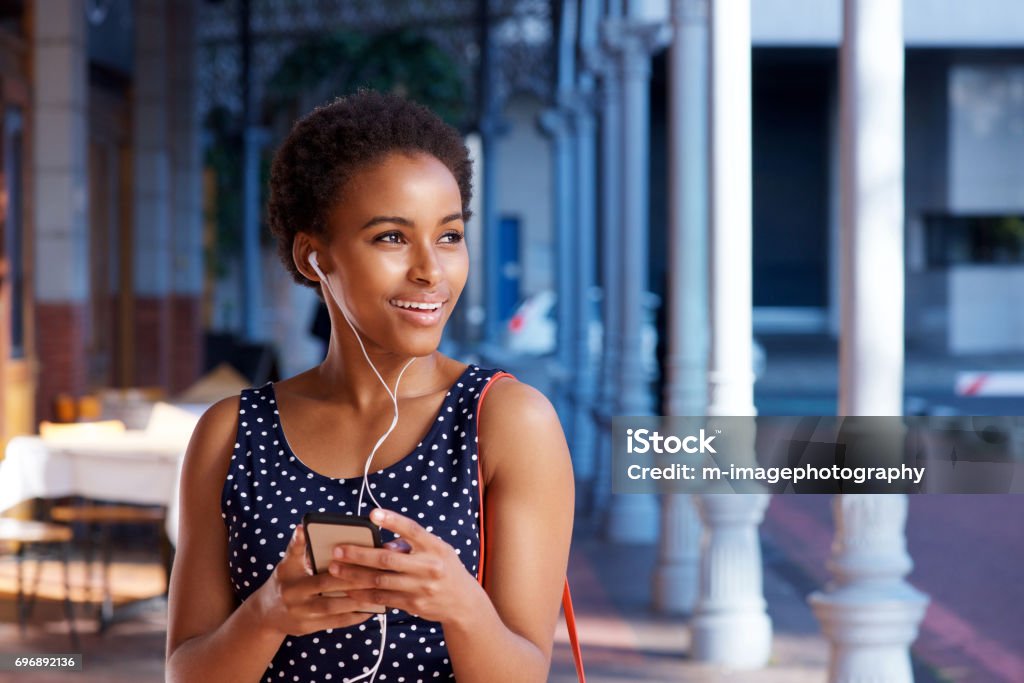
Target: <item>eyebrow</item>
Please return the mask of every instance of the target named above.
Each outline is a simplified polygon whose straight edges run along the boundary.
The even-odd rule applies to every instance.
[[[414,223],[408,219],[398,216],[375,216],[362,226],[361,230],[383,223],[388,223],[400,225],[406,227],[414,227]],[[461,212],[448,215],[439,221],[438,225],[443,225],[458,220],[463,220],[465,215]]]

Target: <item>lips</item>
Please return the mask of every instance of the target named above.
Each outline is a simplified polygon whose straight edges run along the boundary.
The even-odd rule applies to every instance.
[[[442,320],[445,300],[427,300],[397,299],[388,300],[390,304],[405,321],[417,326],[428,327],[439,324]]]
[[[392,299],[388,301],[394,306],[407,310],[417,310],[427,312],[438,310],[443,306],[445,300],[424,300],[402,299]]]

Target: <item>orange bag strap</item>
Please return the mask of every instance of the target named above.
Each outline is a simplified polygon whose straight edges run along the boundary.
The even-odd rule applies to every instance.
[[[579,643],[573,606],[568,578],[566,578],[562,598],[562,605],[577,675],[579,683],[586,682],[581,650]],[[478,570],[478,580],[482,587],[484,578],[484,560],[486,553],[484,514],[484,484],[481,467],[481,458],[477,457],[479,497],[479,510],[480,558]],[[496,372],[487,382],[481,391],[477,407],[477,418],[478,426],[481,418],[483,401],[486,394],[489,389],[498,378],[514,376],[506,372]]]

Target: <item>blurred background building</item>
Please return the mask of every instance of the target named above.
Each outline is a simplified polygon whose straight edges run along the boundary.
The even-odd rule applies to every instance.
[[[269,161],[295,119],[319,104],[362,87],[396,91],[427,105],[464,133],[475,160],[474,218],[466,230],[474,268],[441,349],[459,359],[505,367],[549,392],[569,435],[578,481],[579,516],[617,542],[659,544],[653,600],[672,612],[656,587],[697,562],[692,543],[676,533],[696,521],[689,502],[610,495],[608,428],[611,415],[865,412],[851,387],[881,384],[897,393],[872,407],[881,413],[979,411],[977,403],[959,405],[953,372],[1024,368],[1024,4],[1013,0],[875,0],[90,0],[7,0],[0,9],[0,441],[35,432],[40,420],[67,418],[61,402],[109,388],[149,389],[173,397],[226,360],[253,385],[297,373],[321,361],[324,346],[314,333],[319,300],[283,270],[263,218]],[[864,251],[843,247],[856,222],[844,218],[844,201],[871,203],[870,191],[846,176],[851,150],[892,121],[843,117],[844,91],[874,82],[840,66],[855,46],[903,122],[901,131],[863,148],[865,166],[891,163],[898,172],[877,190],[896,193],[896,220]],[[859,285],[874,281],[893,294],[851,327],[842,310],[859,303]],[[1009,400],[982,409],[1020,414],[1024,385],[1020,373],[1003,392]],[[869,363],[842,368],[836,346],[865,350]],[[871,10],[860,35],[843,22]],[[751,530],[765,507],[742,512]]]
[[[158,386],[174,394],[233,351],[254,380],[269,378],[270,367],[288,375],[317,362],[322,346],[308,333],[316,305],[311,291],[286,285],[261,217],[270,155],[295,118],[318,103],[361,86],[398,90],[429,105],[466,133],[479,164],[474,277],[448,336],[449,352],[553,351],[559,250],[557,214],[553,129],[538,124],[543,111],[567,111],[557,72],[561,4],[541,1],[382,3],[340,2],[75,0],[2,3],[3,82],[2,370],[4,435],[32,432],[36,421],[51,416],[57,393],[84,394],[98,387]],[[956,353],[1024,351],[1024,314],[1013,303],[1024,279],[1024,64],[1021,7],[1009,2],[952,3],[910,0],[905,3],[906,342]],[[753,324],[755,333],[839,333],[839,1],[763,0],[751,5],[753,160]],[[648,290],[659,295],[640,304],[653,318],[668,285],[668,68],[665,44],[651,50]],[[601,18],[628,11],[669,24],[669,2],[650,1],[623,10],[621,3],[585,3],[572,33],[571,90],[590,89],[570,106],[597,109]],[[546,326],[518,335],[517,305],[546,295]],[[572,236],[602,250],[598,227],[603,207],[591,193],[592,215]],[[595,324],[603,278],[595,255],[584,299]]]

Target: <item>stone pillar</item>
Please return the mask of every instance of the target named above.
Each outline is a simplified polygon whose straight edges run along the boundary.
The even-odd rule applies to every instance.
[[[596,402],[597,378],[590,346],[590,328],[595,299],[596,241],[598,237],[596,210],[596,142],[594,60],[584,58],[576,80],[575,99],[573,110],[575,135],[574,154],[574,173],[576,180],[576,239],[573,251],[575,258],[575,327],[576,341],[573,356],[573,430],[572,439],[576,488],[577,509],[591,511],[596,465],[596,428],[594,410]],[[591,43],[596,40],[598,7],[593,3],[581,3],[579,46],[585,57],[592,50]]]
[[[665,403],[668,415],[701,416],[707,409],[708,312],[707,307],[707,97],[707,0],[674,0],[672,6],[673,36],[669,56],[669,268],[667,345],[668,351]],[[694,609],[698,592],[701,525],[690,494],[662,495],[658,562],[653,577],[653,602],[658,611],[668,613],[688,613]]]
[[[557,80],[554,106],[541,114],[540,120],[541,128],[551,137],[554,182],[553,203],[553,219],[555,252],[556,324],[556,342],[555,361],[550,367],[554,392],[553,400],[574,458],[572,388],[573,358],[577,343],[575,326],[576,322],[575,307],[578,303],[578,294],[575,289],[577,260],[574,252],[578,247],[578,230],[576,222],[577,192],[575,169],[575,135],[573,110],[575,69],[576,4],[570,0],[563,0],[559,35],[557,39]]]
[[[590,507],[592,483],[595,477],[595,425],[593,414],[596,390],[596,376],[590,344],[590,325],[595,302],[594,285],[597,235],[595,209],[595,123],[591,107],[592,91],[584,88],[578,95],[579,99],[574,110],[574,169],[577,203],[575,213],[576,223],[573,273],[575,277],[573,310],[574,318],[573,330],[576,337],[573,352],[572,382],[570,395],[573,407],[572,430],[574,465],[577,482],[577,495],[583,510]]]
[[[170,178],[168,152],[167,5],[164,0],[140,0],[135,6],[135,69],[133,77],[133,136],[134,238],[133,279],[134,289],[133,334],[135,349],[134,383],[145,386],[168,386],[170,374],[170,349],[172,345],[171,312],[171,273],[172,245],[169,222]]]
[[[618,360],[615,414],[626,416],[650,416],[653,410],[653,399],[648,372],[643,363],[642,330],[646,316],[645,301],[648,283],[649,181],[649,99],[651,55],[668,40],[668,25],[627,16],[621,20],[609,20],[606,24],[606,41],[617,63],[621,80],[621,190],[622,194],[618,229],[622,234],[619,253],[620,273],[619,328],[621,332],[621,345]],[[612,496],[606,530],[609,540],[619,542],[653,542],[657,537],[658,506],[653,496],[631,494]]]
[[[847,494],[833,497],[833,513],[836,525],[836,536],[829,565],[834,580],[826,590],[813,593],[809,601],[830,644],[829,683],[851,683],[868,680],[884,683],[912,683],[913,677],[909,649],[916,636],[929,599],[903,580],[914,566],[906,549],[905,532],[908,501],[906,495],[866,494]]]
[[[888,0],[845,0],[843,38],[840,54],[840,201],[842,250],[839,414],[845,416],[900,415],[902,411],[904,321],[903,124],[904,53],[901,3]],[[907,683],[913,680],[909,652],[929,599],[903,580],[912,567],[905,543],[906,495],[848,494],[835,497],[833,507],[837,532],[829,567],[835,579],[826,590],[814,593],[808,598],[831,646],[829,683],[851,683],[868,680],[884,683]]]
[[[611,494],[611,420],[616,408],[618,358],[620,354],[621,270],[618,256],[621,251],[622,231],[619,221],[621,214],[621,149],[619,143],[621,132],[621,92],[620,77],[613,61],[603,50],[600,54],[601,81],[600,94],[601,119],[600,124],[600,208],[602,347],[599,400],[595,410],[599,423],[596,472],[591,509],[592,516],[598,518],[606,511]]]
[[[843,42],[840,53],[840,111],[841,319],[839,415],[902,415],[904,349],[903,70],[902,2],[885,0],[845,1]]]
[[[171,38],[168,42],[169,88],[176,95],[170,102],[169,112],[170,122],[169,146],[171,174],[170,193],[170,232],[173,244],[171,318],[173,342],[170,349],[170,391],[177,392],[191,385],[201,375],[203,360],[203,333],[202,300],[204,268],[202,198],[202,161],[200,152],[197,87],[197,64],[198,52],[197,29],[198,7],[196,0],[185,0],[168,7],[167,21]]]
[[[38,0],[32,4],[31,51],[34,77],[31,131],[34,176],[32,180],[35,234],[34,255],[35,326],[36,352],[40,367],[36,396],[36,419],[53,419],[53,401],[58,393],[83,394],[87,388],[87,355],[90,295],[87,166],[87,86],[88,82],[85,9],[83,0]]]
[[[752,193],[750,1],[712,0],[710,7],[710,214],[710,292],[709,416],[753,416],[752,317]],[[771,646],[771,623],[765,611],[761,567],[761,556],[757,530],[769,497],[760,493],[702,495],[697,502],[705,529],[702,545],[700,594],[692,623],[692,656],[696,659],[741,668],[757,668],[767,663]],[[754,458],[752,438],[749,453],[734,454],[738,458]]]
[[[543,112],[540,118],[541,129],[551,138],[553,170],[553,217],[556,270],[555,278],[556,294],[556,348],[554,361],[550,366],[554,394],[552,398],[574,457],[572,402],[570,398],[572,382],[571,372],[576,340],[573,307],[576,302],[575,287],[575,256],[573,252],[576,247],[575,202],[576,192],[574,170],[572,114],[568,106],[560,105]]]
[[[501,129],[499,96],[496,85],[498,71],[496,41],[492,16],[493,0],[478,0],[478,14],[479,64],[477,73],[478,109],[480,113],[479,128],[481,151],[481,184],[479,188],[481,214],[478,219],[483,230],[483,308],[482,327],[470,318],[470,342],[478,341],[477,335],[481,334],[486,345],[500,344],[503,332],[500,305],[501,243],[497,233],[500,228],[498,206],[498,137]]]

